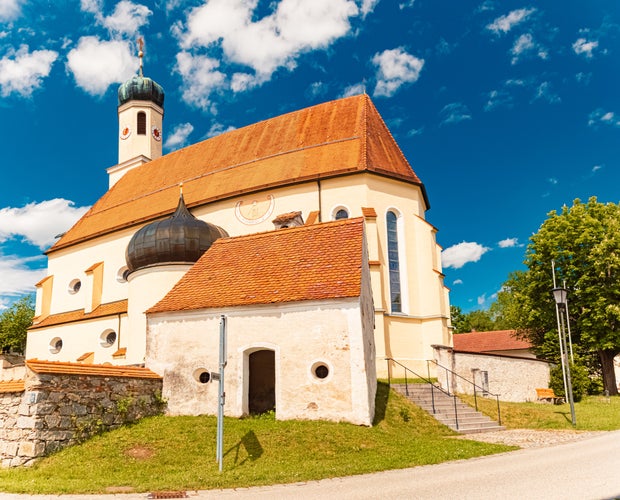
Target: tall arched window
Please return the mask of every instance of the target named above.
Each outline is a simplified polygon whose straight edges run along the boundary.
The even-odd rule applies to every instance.
[[[144,112],[139,112],[137,115],[137,134],[142,135],[146,135],[146,113]]]
[[[387,237],[389,272],[391,312],[402,312],[400,273],[400,269],[398,245],[398,238],[397,217],[396,213],[389,211],[386,216],[387,228]]]

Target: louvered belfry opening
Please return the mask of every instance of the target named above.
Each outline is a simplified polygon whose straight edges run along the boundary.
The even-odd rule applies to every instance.
[[[142,135],[146,135],[146,113],[144,112],[139,112],[137,115],[137,134]]]

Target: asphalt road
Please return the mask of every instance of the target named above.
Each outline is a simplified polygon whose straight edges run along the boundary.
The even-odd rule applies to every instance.
[[[478,499],[563,499],[595,500],[620,498],[620,431],[614,431],[583,440],[540,448],[533,448],[473,459],[372,474],[293,484],[231,490],[213,490],[188,493],[189,498],[198,499],[326,499]],[[134,500],[147,498],[147,494],[127,494],[125,495],[45,496],[30,497],[38,500],[59,499],[111,499]],[[24,495],[0,494],[2,500],[24,500]]]

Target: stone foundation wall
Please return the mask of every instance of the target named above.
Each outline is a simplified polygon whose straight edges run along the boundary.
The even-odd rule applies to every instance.
[[[26,370],[25,392],[0,394],[0,465],[7,467],[31,464],[35,458],[51,453],[65,447],[82,441],[95,434],[115,428],[143,417],[162,413],[164,405],[161,396],[162,380],[157,378],[108,377],[79,374],[42,374]]]
[[[536,388],[548,388],[550,369],[550,364],[544,361],[530,358],[521,358],[497,355],[456,352],[446,346],[433,346],[435,351],[435,358],[439,364],[452,370],[467,380],[474,382],[479,386],[484,387],[483,375],[488,382],[488,392],[498,394],[500,401],[523,402],[536,400]],[[438,381],[444,388],[449,387],[451,391],[467,394],[473,394],[473,387],[459,378],[448,375],[442,370],[437,370]]]
[[[5,457],[16,457],[19,453],[19,439],[17,439],[20,433],[17,427],[17,421],[19,417],[19,408],[22,402],[23,392],[10,392],[8,393],[0,393],[0,464],[4,465],[5,461]]]

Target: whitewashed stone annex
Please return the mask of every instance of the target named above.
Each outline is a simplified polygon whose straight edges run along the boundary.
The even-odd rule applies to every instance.
[[[75,372],[78,367],[123,366],[140,367],[163,378],[163,394],[171,414],[216,413],[217,389],[206,374],[217,371],[220,316],[227,316],[226,414],[232,416],[274,410],[278,419],[299,418],[339,420],[366,425],[372,424],[377,376],[387,376],[387,356],[424,374],[435,344],[450,345],[448,289],[444,286],[435,228],[424,219],[429,204],[423,183],[415,174],[367,94],[321,104],[246,126],[162,156],[164,89],[141,72],[118,88],[118,164],[109,168],[109,190],[47,252],[49,273],[37,285],[35,321],[28,334],[26,360],[36,360],[39,370]]]

